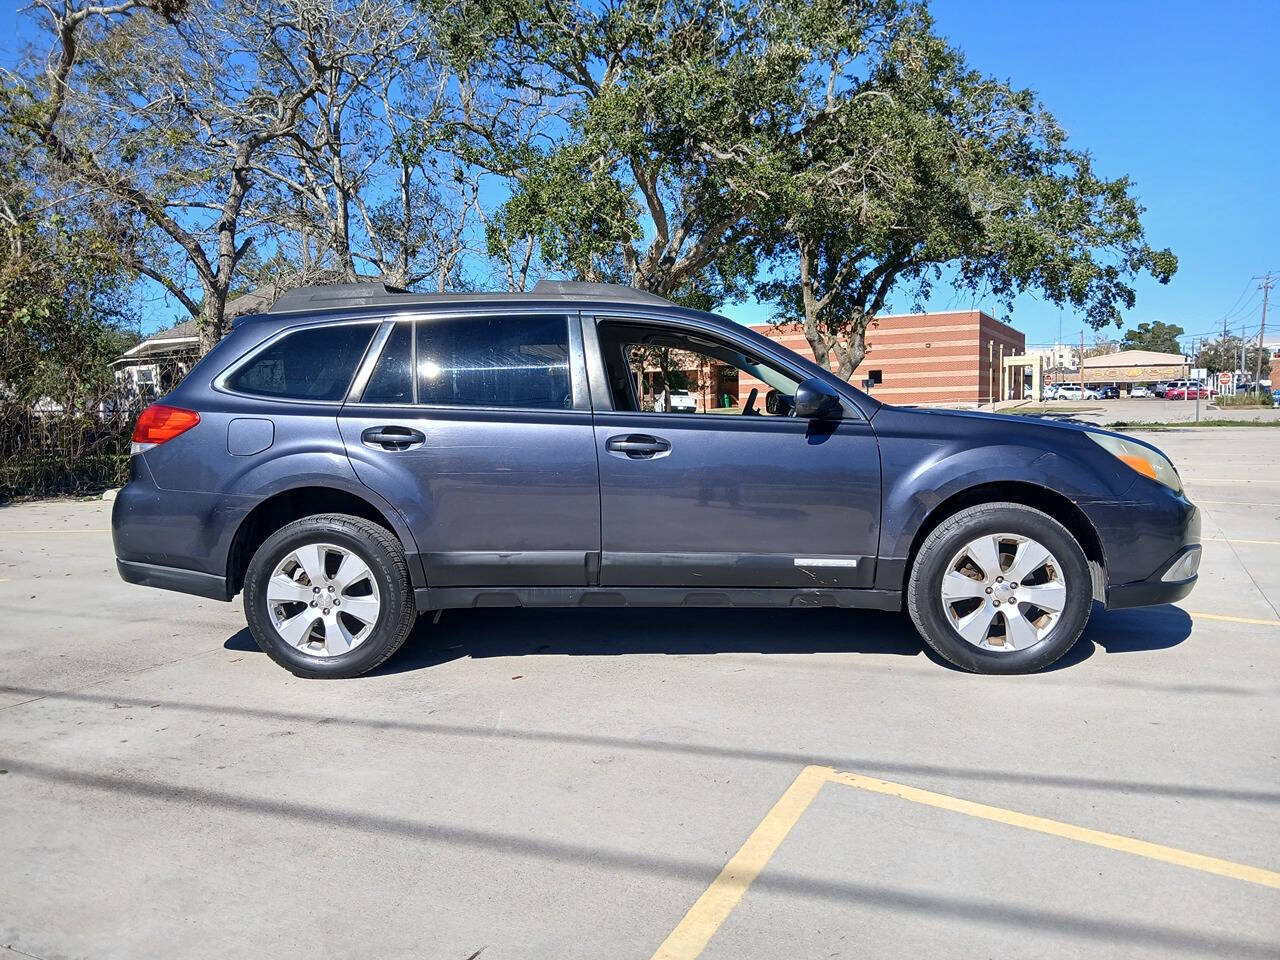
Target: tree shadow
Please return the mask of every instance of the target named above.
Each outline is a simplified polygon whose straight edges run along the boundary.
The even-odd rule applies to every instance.
[[[446,610],[437,625],[430,613],[421,618],[401,651],[370,675],[385,675],[429,668],[463,658],[516,657],[531,654],[571,656],[663,655],[698,656],[731,653],[794,655],[825,653],[927,657],[948,669],[959,670],[925,646],[905,614],[834,609],[802,610],[779,608],[626,608],[602,609],[532,608]],[[1100,648],[1109,654],[1167,649],[1183,641],[1191,633],[1191,619],[1183,610],[1170,606],[1108,611],[1097,604],[1081,639],[1062,658],[1041,672],[1050,672],[1078,665]],[[260,652],[247,627],[226,640],[225,649],[244,652]]]

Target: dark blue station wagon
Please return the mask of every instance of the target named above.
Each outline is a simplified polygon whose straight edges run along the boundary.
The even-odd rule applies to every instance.
[[[371,283],[308,288],[287,293],[264,315],[242,319],[163,402],[144,410],[135,431],[130,481],[116,499],[112,522],[118,569],[124,580],[228,601],[241,592],[249,626],[264,652],[300,677],[351,677],[374,668],[396,652],[424,611],[477,606],[829,606],[907,611],[927,644],[960,668],[989,673],[1026,673],[1056,661],[1078,640],[1095,600],[1116,608],[1183,598],[1195,583],[1200,556],[1198,515],[1168,458],[1144,442],[1092,427],[965,412],[887,406],[749,328],[627,288],[562,282],[517,295],[411,295]],[[688,391],[689,369],[714,377],[717,390]],[[744,396],[717,387],[740,383]]]

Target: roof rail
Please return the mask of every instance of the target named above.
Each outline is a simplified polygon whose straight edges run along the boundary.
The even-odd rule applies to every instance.
[[[485,292],[465,292],[416,294],[375,280],[299,287],[283,293],[266,311],[268,315],[372,307],[398,307],[435,304],[472,300],[519,302],[586,299],[670,305],[669,301],[655,294],[628,286],[600,283],[541,280],[529,293]]]
[[[323,309],[352,308],[392,303],[409,295],[408,291],[388,285],[380,281],[365,281],[307,286],[296,288],[283,293],[266,312],[274,314]]]
[[[544,279],[535,284],[533,294],[554,294],[569,297],[602,298],[623,301],[669,304],[672,302],[656,294],[626,285],[594,282],[564,281]]]

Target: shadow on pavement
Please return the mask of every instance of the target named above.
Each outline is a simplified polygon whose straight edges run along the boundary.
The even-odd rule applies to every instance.
[[[706,655],[724,653],[796,654],[833,653],[914,656],[922,653],[948,669],[956,669],[923,644],[906,615],[874,611],[713,608],[517,609],[449,609],[435,625],[428,614],[420,620],[403,649],[371,675],[391,674],[428,668],[462,658],[514,657],[529,654],[600,656],[639,654],[670,655]],[[1172,606],[1107,611],[1098,604],[1079,642],[1065,656],[1042,672],[1071,668],[1089,658],[1097,646],[1112,654],[1172,648],[1190,635],[1192,623],[1186,612]],[[225,649],[257,653],[259,649],[246,628],[226,640]]]
[[[465,826],[313,803],[302,797],[264,797],[155,779],[149,775],[107,774],[0,756],[8,774],[6,786],[27,780],[127,798],[172,804],[177,811],[208,810],[220,815],[233,811],[345,834],[382,836],[493,855],[560,863],[575,863],[703,886],[716,872],[718,860],[597,846],[572,838],[497,831],[479,825]],[[1185,926],[1187,918],[1156,924],[1133,920],[1098,917],[1050,907],[1029,907],[978,896],[946,896],[893,887],[883,883],[848,882],[772,868],[755,880],[754,887],[761,891],[842,905],[857,901],[896,913],[948,918],[960,922],[1055,934],[1115,946],[1123,943],[1155,949],[1166,955],[1184,952],[1233,957],[1275,957],[1272,943]]]
[[[1077,647],[1089,642],[1101,647],[1109,654],[1162,650],[1175,646],[1189,637],[1193,623],[1189,614],[1177,607],[1167,604],[1157,606],[1114,610],[1106,610],[1097,603]]]

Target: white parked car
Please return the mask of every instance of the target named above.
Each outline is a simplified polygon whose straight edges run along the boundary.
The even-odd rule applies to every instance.
[[[1091,387],[1083,387],[1079,384],[1064,383],[1057,388],[1055,399],[1068,400],[1099,400],[1098,390]]]
[[[680,389],[673,389],[659,394],[655,401],[655,412],[692,413],[697,412],[697,404],[696,399],[688,390]]]
[[[1149,398],[1154,396],[1153,392],[1148,388],[1144,386],[1138,386],[1131,389],[1128,395],[1133,398]]]

